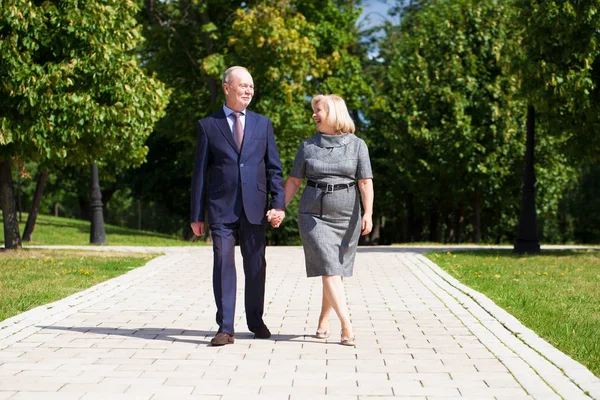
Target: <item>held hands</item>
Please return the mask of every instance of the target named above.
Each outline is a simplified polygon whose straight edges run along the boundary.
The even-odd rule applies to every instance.
[[[362,230],[361,235],[363,236],[369,234],[372,230],[373,225],[372,222],[372,216],[369,214],[364,214],[362,220]]]
[[[274,228],[278,228],[285,217],[285,211],[282,209],[270,209],[270,210],[266,212],[267,220],[271,225]]]

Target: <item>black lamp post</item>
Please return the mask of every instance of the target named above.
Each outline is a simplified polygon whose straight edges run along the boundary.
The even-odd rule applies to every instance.
[[[525,168],[523,178],[523,184],[521,204],[518,232],[513,251],[516,253],[540,253],[540,247],[539,240],[537,236],[536,218],[535,195],[534,153],[535,112],[535,108],[531,104],[528,108],[527,121],[527,132],[525,162]]]
[[[91,207],[91,213],[92,211],[91,220],[90,243],[91,244],[101,245],[106,243],[106,237],[103,216],[103,205],[101,199],[101,194],[98,175],[98,165],[95,163],[92,164],[92,174]]]

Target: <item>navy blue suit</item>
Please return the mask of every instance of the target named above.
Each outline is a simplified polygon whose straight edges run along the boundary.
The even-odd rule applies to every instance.
[[[225,113],[222,109],[198,122],[197,144],[191,191],[191,222],[201,221],[209,224],[212,233],[214,258],[213,277],[213,286],[217,308],[217,321],[220,331],[234,335],[236,280],[234,248],[238,237],[243,258],[245,277],[245,307],[247,324],[250,329],[258,328],[264,324],[262,318],[264,307],[265,277],[266,211],[272,208],[284,209],[284,198],[282,168],[270,119],[246,110],[244,136],[241,152],[237,148]],[[206,212],[208,220],[204,222]]]

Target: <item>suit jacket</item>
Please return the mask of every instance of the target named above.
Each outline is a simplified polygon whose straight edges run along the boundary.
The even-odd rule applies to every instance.
[[[246,111],[243,145],[241,151],[238,151],[224,111],[222,109],[198,122],[197,144],[191,191],[191,222],[204,221],[206,206],[208,211],[208,223],[231,223],[237,221],[244,211],[249,222],[253,224],[262,224],[267,209],[285,207],[284,200],[282,167],[278,152],[270,119],[262,115]],[[272,198],[268,207],[268,193]]]

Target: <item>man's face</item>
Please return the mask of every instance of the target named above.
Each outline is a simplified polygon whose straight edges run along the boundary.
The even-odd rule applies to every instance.
[[[233,71],[229,78],[229,82],[224,83],[223,86],[226,98],[226,106],[235,111],[245,110],[250,103],[254,93],[254,85],[252,77],[247,71],[241,69]]]

